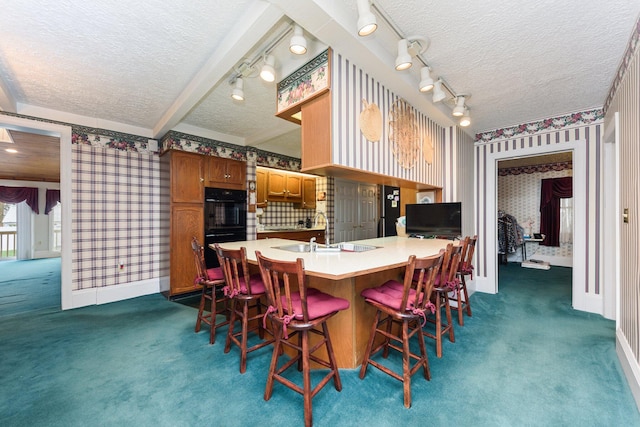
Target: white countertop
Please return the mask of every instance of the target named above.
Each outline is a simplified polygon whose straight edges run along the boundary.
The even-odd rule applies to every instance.
[[[231,249],[238,249],[243,246],[246,248],[249,262],[255,264],[256,260],[255,251],[259,250],[264,257],[287,261],[295,261],[298,257],[303,259],[306,272],[312,276],[323,277],[336,280],[376,272],[405,265],[410,255],[421,257],[435,255],[451,241],[442,239],[420,239],[394,236],[390,237],[362,240],[349,243],[353,243],[378,246],[378,249],[362,252],[329,252],[297,253],[275,248],[275,247],[295,243],[295,241],[280,238],[237,242],[221,243],[221,247]]]

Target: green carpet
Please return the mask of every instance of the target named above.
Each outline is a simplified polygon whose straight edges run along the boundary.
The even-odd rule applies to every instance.
[[[251,426],[255,425],[292,426],[303,425],[302,396],[276,383],[271,401],[262,400],[271,347],[249,354],[247,371],[243,376],[238,372],[239,356],[236,348],[224,355],[224,327],[215,345],[208,345],[208,329],[194,334],[195,308],[169,301],[157,294],[130,300],[62,312],[24,313],[0,318],[0,426]],[[465,327],[456,327],[456,343],[444,342],[444,358],[436,359],[433,340],[427,341],[433,380],[427,382],[417,373],[413,378],[413,408],[404,409],[401,383],[372,368],[363,381],[358,378],[358,370],[341,370],[342,393],[328,385],[313,398],[314,426],[393,426],[404,425],[455,426],[599,426],[640,425],[640,416],[615,354],[614,322],[570,309],[570,269],[554,267],[550,271],[521,269],[516,263],[500,267],[500,294],[473,294],[472,299],[473,317],[465,319]]]
[[[0,261],[0,317],[39,310],[48,309],[59,310],[61,305],[61,271],[60,258],[48,258],[46,259],[22,260],[10,260]]]

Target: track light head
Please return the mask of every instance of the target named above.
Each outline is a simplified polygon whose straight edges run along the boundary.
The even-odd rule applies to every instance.
[[[260,76],[264,81],[268,82],[272,82],[276,79],[275,67],[274,69],[275,63],[275,58],[271,55],[265,55],[264,59],[264,63],[262,68],[260,72]]]
[[[422,92],[427,92],[434,88],[434,81],[432,77],[430,75],[430,68],[425,66],[421,68],[421,80],[419,86],[419,90]]]
[[[442,80],[438,79],[434,84],[433,94],[433,98],[432,99],[434,103],[438,103],[446,98],[446,93],[443,91],[442,86]]]
[[[361,36],[367,36],[371,34],[376,31],[377,27],[377,23],[375,15],[371,11],[370,7],[369,0],[357,0],[357,6],[359,17],[357,22],[358,34]]]
[[[464,112],[461,118],[460,117],[459,125],[463,127],[466,127],[470,125],[471,123],[469,112],[469,109],[465,107],[464,110]]]
[[[237,77],[234,82],[231,83],[234,84],[234,87],[231,94],[232,99],[239,101],[243,101],[244,99],[243,85],[243,81],[242,77]]]
[[[463,116],[465,108],[465,96],[458,96],[456,99],[456,105],[453,110],[452,115],[456,117],[459,117]]]
[[[303,30],[298,24],[294,24],[294,33],[290,40],[290,44],[289,49],[292,53],[299,55],[305,54],[307,51],[307,45]]]
[[[402,39],[398,41],[398,53],[395,62],[395,66],[396,70],[400,71],[408,69],[412,66],[412,58],[408,51],[408,43],[407,39]]]

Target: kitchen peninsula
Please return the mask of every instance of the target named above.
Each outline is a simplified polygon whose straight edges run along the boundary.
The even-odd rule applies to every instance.
[[[248,260],[253,268],[258,268],[255,253],[256,249],[267,257],[280,260],[293,261],[299,258],[303,258],[309,286],[314,287],[335,296],[347,299],[350,303],[350,308],[340,312],[328,321],[333,346],[339,368],[356,368],[361,364],[370,330],[370,324],[376,311],[366,303],[359,293],[364,289],[377,286],[390,279],[402,279],[406,263],[410,255],[421,257],[435,255],[448,244],[450,240],[434,239],[416,239],[396,236],[349,242],[355,245],[375,246],[377,248],[363,252],[340,251],[336,252],[292,252],[277,248],[298,242],[279,238],[261,240],[225,243],[221,245],[225,248],[236,249],[246,247]]]

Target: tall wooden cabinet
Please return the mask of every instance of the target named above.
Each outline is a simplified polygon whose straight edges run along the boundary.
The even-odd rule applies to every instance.
[[[191,247],[191,241],[194,236],[203,244],[204,236],[204,202],[205,164],[208,158],[202,155],[174,150],[171,150],[162,155],[161,166],[167,169],[169,178],[168,194],[169,204],[169,216],[168,220],[169,230],[169,295],[172,296],[193,291],[198,289],[194,284],[196,269]]]
[[[161,156],[161,200],[169,205],[168,209],[162,208],[164,226],[169,228],[168,247],[168,267],[164,266],[163,270],[168,269],[169,283],[169,295],[172,296],[194,291],[200,289],[194,285],[196,270],[191,244],[193,236],[197,237],[200,243],[204,245],[204,187],[215,187],[231,189],[246,189],[246,162],[210,156],[170,149]]]

